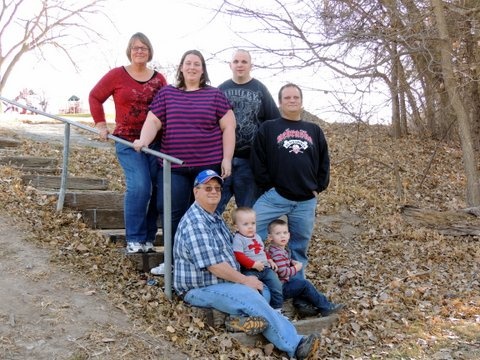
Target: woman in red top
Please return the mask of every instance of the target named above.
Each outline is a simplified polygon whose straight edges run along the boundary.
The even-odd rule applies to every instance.
[[[142,33],[136,33],[129,39],[126,54],[131,64],[112,69],[100,79],[91,91],[89,97],[90,111],[102,140],[107,140],[108,131],[103,104],[112,95],[115,107],[115,128],[112,134],[131,142],[140,137],[140,132],[147,115],[148,107],[158,90],[167,84],[165,77],[156,71],[147,67],[147,63],[152,60],[153,52],[151,41]],[[115,143],[117,158],[124,171],[126,186],[124,201],[124,215],[127,245],[127,252],[132,253],[154,251],[153,244],[157,231],[156,188],[156,178],[158,170],[158,161],[155,156],[136,151],[131,147],[119,143]],[[149,147],[158,151],[158,144],[155,140]]]

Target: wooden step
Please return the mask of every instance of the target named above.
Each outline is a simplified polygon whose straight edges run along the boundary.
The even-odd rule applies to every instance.
[[[57,159],[53,158],[44,157],[24,156],[0,156],[0,164],[4,165],[8,165],[20,167],[39,168],[50,167],[54,167],[58,165]]]
[[[96,178],[76,177],[68,177],[67,182],[67,188],[75,190],[106,190],[108,187],[108,181],[105,179]],[[41,175],[37,174],[35,175],[23,175],[22,178],[25,184],[29,184],[37,188],[44,189],[59,189],[61,184],[61,176],[55,176]]]
[[[152,253],[140,253],[130,254],[126,253],[125,249],[122,250],[124,254],[128,259],[134,263],[136,270],[144,272],[149,273],[151,269],[157,266],[164,261],[164,251],[163,247],[155,247],[156,252]]]
[[[300,319],[295,318],[294,308],[292,303],[292,299],[288,299],[284,304],[283,311],[291,320],[294,320],[293,323],[299,334],[306,335],[314,333],[320,333],[324,329],[331,327],[334,323],[338,322],[339,316],[335,314],[325,317],[315,317]],[[220,331],[222,330],[226,332],[224,325],[225,320],[228,315],[217,310],[203,308],[191,307],[193,316],[202,319],[210,326]],[[265,344],[269,343],[261,334],[252,336],[239,332],[237,333],[229,333],[230,335],[243,344],[247,346],[254,346],[259,342]]]
[[[85,192],[77,191],[68,191],[65,195],[65,199],[64,206],[67,207],[80,210],[89,209],[112,209],[123,210],[123,201],[124,197],[123,193],[112,191],[97,191],[93,190]],[[58,196],[58,192],[42,191],[41,193],[48,196]]]
[[[97,231],[109,242],[123,247],[126,247],[125,229],[101,229]],[[163,231],[159,227],[157,234],[154,244],[156,246],[163,246],[164,242],[163,239]]]
[[[300,320],[296,320],[293,324],[297,330],[298,333],[302,335],[319,334],[323,331],[321,330],[331,327],[334,323],[338,322],[338,315],[334,314],[326,317],[308,318]],[[243,344],[247,346],[256,346],[256,344],[261,343],[265,345],[269,343],[263,336],[262,334],[251,336],[244,333],[239,332],[237,333],[230,333],[232,337]]]
[[[61,169],[56,167],[34,167],[20,166],[22,167],[16,166],[12,166],[12,168],[16,169],[26,174],[31,174],[52,175],[57,175],[61,173]]]
[[[123,209],[84,209],[81,210],[84,221],[89,226],[93,229],[125,229],[124,218],[124,214]]]
[[[18,140],[10,138],[2,137],[0,137],[0,146],[1,148],[18,147],[22,144],[22,142]]]

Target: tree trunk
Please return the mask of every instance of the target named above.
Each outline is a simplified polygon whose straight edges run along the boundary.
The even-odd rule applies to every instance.
[[[391,50],[391,60],[392,64],[391,77],[391,84],[392,106],[392,129],[393,137],[397,139],[401,137],[402,135],[400,119],[399,93],[398,68],[399,68],[398,64],[399,60],[398,57],[397,46],[393,42]]]
[[[454,76],[450,47],[451,42],[449,38],[446,22],[441,0],[431,0],[435,16],[437,29],[440,36],[440,41],[441,65],[446,89],[457,118],[460,139],[463,152],[463,158],[466,175],[467,184],[466,195],[466,201],[469,206],[480,206],[480,191],[474,150],[472,142],[469,118],[465,107],[457,91],[457,85],[455,81]]]

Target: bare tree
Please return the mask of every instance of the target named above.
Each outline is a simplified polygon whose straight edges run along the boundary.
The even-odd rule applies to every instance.
[[[58,51],[70,61],[76,70],[77,68],[75,61],[70,54],[72,48],[84,45],[103,36],[88,22],[98,15],[107,21],[111,21],[103,11],[105,0],[75,1],[57,0],[32,1],[28,0],[0,0],[2,4],[0,11],[0,93],[1,94],[12,72],[24,55],[35,50],[39,57],[45,58],[45,50],[52,49]]]
[[[444,11],[441,0],[431,0],[435,16],[435,22],[440,36],[441,66],[447,92],[453,108],[456,114],[463,153],[464,166],[466,171],[467,185],[467,204],[472,207],[480,206],[480,190],[478,182],[478,178],[477,165],[472,140],[469,117],[465,106],[457,90],[451,53],[451,42],[447,27]]]

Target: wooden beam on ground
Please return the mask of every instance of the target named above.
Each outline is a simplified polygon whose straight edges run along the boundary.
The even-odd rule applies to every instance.
[[[461,210],[440,211],[429,209],[424,209],[409,205],[401,207],[401,213],[405,220],[414,225],[421,226],[433,229],[444,235],[457,236],[480,236],[480,219],[471,209]]]
[[[40,167],[20,166],[12,166],[12,168],[14,168],[26,174],[40,174],[47,175],[45,174],[52,175],[57,175],[61,173],[61,169],[57,167]]]
[[[125,229],[124,218],[123,209],[83,209],[82,213],[85,223],[93,229]]]
[[[125,229],[101,229],[97,231],[104,237],[108,242],[113,243],[119,246],[126,247]],[[155,241],[154,242],[154,246],[164,246],[163,237],[163,233],[162,229],[158,229]]]
[[[284,304],[283,312],[291,319],[298,333],[303,335],[307,335],[315,333],[321,333],[323,329],[329,328],[339,320],[339,317],[336,313],[326,317],[313,317],[301,319],[295,319],[295,314],[292,312],[293,306],[291,299],[288,299]],[[205,321],[210,326],[219,331],[227,331],[224,326],[224,322],[228,315],[219,311],[214,309],[210,309],[191,307],[192,315]],[[228,334],[246,346],[254,346],[259,343],[267,344],[268,342],[263,336],[262,334],[252,336],[241,332]]]
[[[96,191],[92,190],[87,192],[76,191],[68,191],[65,195],[65,199],[64,206],[75,209],[83,210],[84,209],[116,209],[123,210],[123,201],[124,197],[123,193],[112,191]],[[58,196],[57,192],[42,192],[46,195],[53,195]]]
[[[127,258],[134,263],[136,270],[148,273],[153,268],[157,266],[164,261],[164,251],[163,247],[155,247],[156,252],[128,254],[125,250],[122,250]]]
[[[0,146],[1,148],[14,147],[18,147],[23,143],[20,141],[15,139],[3,137],[0,137]]]
[[[106,190],[108,187],[108,181],[105,179],[96,178],[76,177],[69,177],[67,181],[67,185],[68,189],[81,190]],[[61,184],[61,176],[52,176],[35,174],[33,175],[23,175],[22,179],[25,183],[38,188],[49,189],[59,189]]]
[[[0,164],[4,165],[32,167],[50,167],[58,165],[58,160],[54,158],[43,157],[25,156],[0,156]]]

